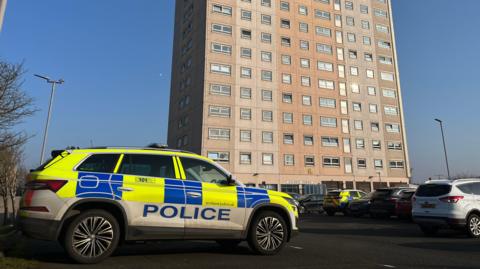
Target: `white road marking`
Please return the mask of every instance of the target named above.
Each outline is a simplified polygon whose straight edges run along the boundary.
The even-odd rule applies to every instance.
[[[382,264],[381,266],[388,268],[396,268],[396,267],[392,265]]]
[[[304,248],[300,247],[294,246],[289,246],[292,248],[301,250]]]

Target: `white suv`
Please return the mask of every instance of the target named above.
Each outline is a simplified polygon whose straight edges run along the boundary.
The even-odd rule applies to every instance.
[[[436,180],[428,181],[418,188],[412,200],[412,214],[414,222],[418,224],[423,232],[427,235],[434,235],[441,228],[465,229],[468,235],[475,238],[480,238],[480,179],[460,179],[458,180]]]

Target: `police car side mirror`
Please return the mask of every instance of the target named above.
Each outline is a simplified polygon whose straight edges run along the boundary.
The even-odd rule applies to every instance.
[[[232,175],[231,174],[227,176],[227,182],[226,180],[227,185],[234,185],[236,184],[235,180],[234,180]]]

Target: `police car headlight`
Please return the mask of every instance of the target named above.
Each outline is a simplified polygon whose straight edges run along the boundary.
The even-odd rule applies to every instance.
[[[291,198],[285,197],[283,197],[291,206],[296,207],[297,207],[298,209],[299,205],[298,201],[295,200]]]

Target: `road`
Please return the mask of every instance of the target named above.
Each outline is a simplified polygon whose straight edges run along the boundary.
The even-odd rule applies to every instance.
[[[480,268],[480,240],[469,239],[461,233],[453,231],[446,231],[433,238],[424,237],[415,224],[394,219],[384,220],[374,220],[367,218],[352,218],[339,215],[333,217],[312,215],[301,218],[301,234],[292,240],[279,255],[269,257],[257,256],[250,253],[245,242],[234,252],[226,252],[213,242],[202,241],[190,242],[163,242],[122,246],[113,257],[98,265],[84,266],[73,264],[67,259],[61,247],[53,243],[27,240],[22,243],[21,257],[39,260],[39,268],[107,268],[111,269],[130,268],[140,269],[147,268],[263,268],[420,268]]]

